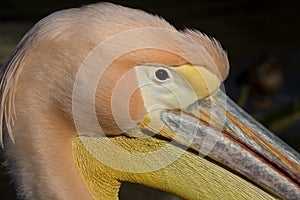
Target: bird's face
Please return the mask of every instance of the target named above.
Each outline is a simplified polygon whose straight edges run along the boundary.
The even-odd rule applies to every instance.
[[[131,70],[132,76],[127,76],[127,83],[134,82],[135,91],[140,93],[133,98],[140,98],[139,102],[145,110],[141,120],[123,120],[133,115],[123,113],[124,109],[114,109],[114,94],[120,102],[124,102],[123,108],[130,101],[122,98],[124,94],[134,94],[132,89],[128,90],[128,85],[123,83],[118,91],[124,92],[112,92],[112,112],[117,125],[121,125],[120,129],[124,131],[121,135],[126,135],[130,138],[124,138],[125,142],[131,145],[130,137],[139,140],[150,135],[159,136],[161,142],[172,141],[172,145],[180,145],[186,150],[196,152],[192,159],[183,162],[198,162],[201,156],[205,156],[223,167],[231,169],[235,173],[247,178],[252,183],[273,195],[292,199],[300,196],[299,183],[300,174],[299,154],[289,147],[248,115],[228,98],[220,89],[221,83],[218,77],[204,67],[189,65],[170,66],[161,64],[144,64],[135,66]],[[120,164],[121,169],[134,170],[136,163],[140,163],[132,158],[125,164]],[[105,155],[100,153],[97,157],[101,160],[106,154],[108,149],[116,149],[112,147],[106,148]],[[147,152],[150,145],[144,141],[147,146],[142,146],[140,150]],[[192,180],[200,181],[196,173]],[[145,163],[145,171],[150,171]],[[189,193],[181,195],[188,198]],[[132,95],[127,95],[127,98],[132,99]],[[119,179],[129,180],[120,176]],[[121,114],[120,121],[117,113]],[[131,165],[133,162],[133,168],[129,169]],[[101,143],[101,149],[105,146]],[[125,157],[121,156],[126,163]],[[155,181],[152,176],[151,181]]]

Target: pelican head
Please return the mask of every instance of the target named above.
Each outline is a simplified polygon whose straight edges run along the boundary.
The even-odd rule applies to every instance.
[[[300,199],[300,173],[299,154],[248,115],[225,95],[222,81],[228,76],[229,66],[227,55],[216,40],[194,30],[178,30],[159,17],[137,10],[106,3],[102,3],[56,12],[38,22],[23,38],[10,58],[1,70],[1,102],[2,142],[10,171],[16,186],[18,197],[28,199],[118,199],[118,192],[122,182],[133,182],[167,191],[186,199]]]

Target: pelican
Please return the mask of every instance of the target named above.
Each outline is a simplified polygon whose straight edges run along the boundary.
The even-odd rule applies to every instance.
[[[175,194],[185,199],[300,199],[300,173],[299,154],[271,133],[239,108],[225,95],[222,81],[228,76],[229,66],[227,55],[217,41],[195,30],[178,30],[161,18],[142,11],[106,3],[100,3],[56,12],[38,22],[22,39],[8,61],[1,69],[1,137],[9,171],[15,183],[18,199],[94,199],[117,200],[122,181],[141,184]]]

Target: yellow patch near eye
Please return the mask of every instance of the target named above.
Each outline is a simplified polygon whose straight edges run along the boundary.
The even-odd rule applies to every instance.
[[[184,65],[176,67],[172,67],[172,69],[182,75],[187,81],[193,89],[198,99],[201,99],[209,96],[214,92],[220,87],[221,82],[217,77],[217,76],[213,74],[209,71],[203,67],[199,66],[185,65]]]

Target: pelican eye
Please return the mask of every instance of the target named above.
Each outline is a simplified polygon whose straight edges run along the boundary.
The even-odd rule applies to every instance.
[[[162,68],[160,68],[156,70],[154,75],[156,80],[159,82],[164,82],[168,80],[169,78],[170,80],[169,74],[167,70]]]

